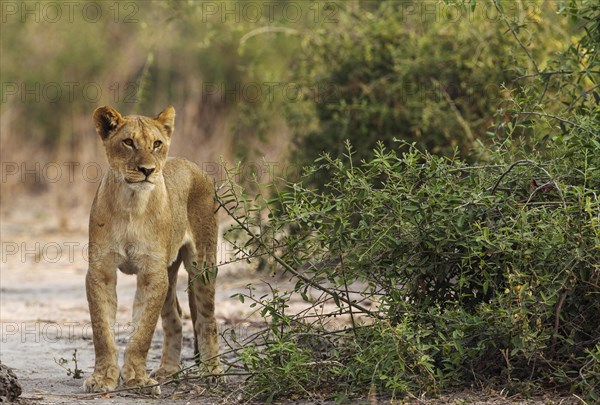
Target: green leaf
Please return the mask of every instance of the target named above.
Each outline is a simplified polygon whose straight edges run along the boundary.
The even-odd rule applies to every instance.
[[[477,4],[477,0],[470,0],[471,13],[472,12],[474,12]]]
[[[339,297],[337,293],[333,292],[332,295],[332,297],[336,306],[339,307],[341,306],[340,303]]]

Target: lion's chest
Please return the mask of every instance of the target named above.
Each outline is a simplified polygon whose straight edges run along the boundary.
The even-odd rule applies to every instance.
[[[125,219],[127,220],[117,220],[110,224],[109,236],[110,244],[110,249],[117,259],[119,269],[128,274],[135,274],[141,269],[159,263],[165,265],[169,260],[169,254],[165,245],[165,241],[161,239],[160,235],[156,230],[152,220],[137,220],[133,218]]]
[[[90,242],[96,246],[98,250],[102,252],[99,258],[103,262],[110,260],[111,264],[129,274],[134,274],[145,268],[165,268],[176,259],[178,250],[186,230],[185,223],[175,220],[165,184],[158,184],[153,189],[145,190],[133,190],[127,187],[111,191],[101,185],[95,204],[92,210],[90,225]]]

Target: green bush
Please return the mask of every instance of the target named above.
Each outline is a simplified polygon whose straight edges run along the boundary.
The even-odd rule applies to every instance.
[[[481,153],[479,162],[469,162],[454,154],[444,157],[422,149],[428,145],[395,140],[395,131],[385,131],[384,120],[364,120],[386,110],[386,99],[369,98],[369,109],[361,109],[354,115],[328,114],[347,101],[316,107],[321,121],[314,138],[305,138],[307,155],[320,149],[317,138],[331,142],[298,181],[276,184],[262,195],[249,199],[230,177],[217,200],[235,223],[224,236],[233,242],[244,260],[268,257],[283,273],[297,280],[292,291],[261,296],[241,295],[240,299],[252,299],[266,321],[258,344],[242,347],[241,366],[249,372],[248,389],[252,394],[266,399],[287,395],[325,395],[339,399],[355,395],[417,395],[485,383],[513,393],[532,394],[549,388],[573,392],[595,404],[600,397],[599,361],[600,311],[600,154],[598,75],[598,7],[591,0],[558,5],[559,16],[570,15],[568,26],[580,32],[575,43],[542,63],[526,39],[527,26],[503,14],[501,21],[516,46],[508,53],[523,52],[526,61],[495,111],[495,122],[486,135],[489,140],[473,139]],[[304,299],[308,308],[295,314],[287,309],[292,299]],[[369,73],[369,69],[347,65],[344,77]],[[272,369],[281,383],[275,389],[266,377]],[[332,60],[325,72],[338,72],[340,64]],[[357,50],[370,45],[354,36]],[[309,336],[310,350],[296,336]],[[380,48],[372,55],[389,55]],[[348,55],[361,59],[365,52]],[[344,53],[343,45],[332,54]]]
[[[348,143],[343,159],[324,156],[305,173],[304,182],[291,183],[270,202],[245,201],[232,182],[220,201],[238,224],[228,232],[244,242],[237,247],[250,258],[270,255],[282,269],[299,278],[294,290],[285,296],[265,297],[260,303],[273,329],[283,328],[276,339],[286,342],[300,329],[317,336],[337,335],[334,354],[325,353],[325,361],[344,365],[330,370],[335,376],[325,390],[363,393],[371,389],[400,394],[442,389],[473,381],[492,381],[519,392],[565,384],[592,396],[599,389],[594,376],[594,355],[600,332],[598,295],[600,291],[600,203],[597,192],[600,187],[600,141],[587,132],[594,125],[589,120],[584,132],[575,127],[554,141],[545,140],[553,158],[515,156],[510,138],[490,150],[491,164],[471,167],[458,158],[451,159],[427,154],[407,144],[400,155],[379,146],[369,161],[357,166],[352,163],[353,150]],[[302,314],[285,314],[286,304],[293,293],[315,306],[329,304],[329,312],[321,310],[317,321]],[[328,327],[326,318],[344,315],[351,329]],[[319,176],[328,176],[319,191],[308,186]],[[273,368],[246,362],[245,366],[260,373]],[[574,374],[584,365],[590,374],[584,379]],[[319,385],[295,378],[307,382],[303,389],[313,392]],[[267,386],[256,381],[259,390],[270,392]],[[322,293],[318,299],[311,298],[310,291]],[[263,209],[269,212],[269,221],[264,221]],[[367,301],[377,302],[372,307],[362,304]]]
[[[323,151],[337,157],[344,153],[343,143],[348,138],[355,149],[354,164],[368,158],[378,141],[392,149],[394,137],[410,142],[431,153],[452,156],[457,152],[462,158],[480,159],[479,140],[485,140],[485,133],[493,123],[496,110],[514,90],[519,95],[530,83],[515,80],[525,74],[530,61],[524,52],[515,52],[514,38],[507,34],[505,20],[518,31],[532,56],[544,60],[564,49],[570,31],[568,20],[556,14],[554,7],[538,7],[518,1],[505,4],[507,14],[516,18],[511,22],[503,13],[495,14],[494,2],[486,1],[478,8],[469,9],[464,5],[399,1],[381,2],[377,7],[368,2],[362,7],[348,5],[341,10],[339,24],[326,26],[306,40],[299,81],[322,90],[309,104],[315,109],[316,123],[311,127],[302,122],[296,129],[297,149],[296,160],[309,166]],[[557,90],[550,85],[549,95]]]

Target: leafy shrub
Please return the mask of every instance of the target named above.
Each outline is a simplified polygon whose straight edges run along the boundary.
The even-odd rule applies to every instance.
[[[495,384],[508,391],[529,394],[545,388],[566,389],[597,403],[600,393],[599,365],[600,307],[600,148],[597,44],[597,6],[590,1],[559,6],[560,13],[571,16],[570,24],[583,30],[577,42],[541,65],[527,48],[526,27],[503,14],[500,21],[526,56],[526,68],[516,67],[519,73],[496,112],[495,124],[488,133],[490,146],[476,138],[481,160],[472,164],[455,155],[443,157],[422,150],[423,143],[394,142],[395,131],[386,131],[374,111],[387,109],[385,98],[377,99],[354,115],[336,115],[335,108],[350,105],[341,97],[338,104],[317,106],[321,127],[303,144],[309,155],[321,148],[317,138],[331,142],[298,182],[288,181],[264,193],[275,198],[248,198],[230,177],[219,200],[236,224],[226,234],[245,259],[269,257],[284,273],[297,279],[294,290],[253,299],[266,320],[261,345],[242,348],[242,364],[250,372],[249,389],[256,395],[269,398],[286,394],[345,396],[383,393],[390,396],[415,395],[478,383]],[[287,310],[290,299],[306,300],[307,309],[295,314]],[[275,390],[265,375],[272,369],[284,384]],[[294,337],[307,334],[315,344],[308,351]],[[328,378],[320,379],[308,364],[320,364]],[[347,65],[346,77],[370,71]],[[325,72],[338,72],[339,64],[331,62]],[[368,145],[382,138],[367,156]],[[388,55],[380,49],[372,55]],[[341,147],[340,139],[352,139]]]
[[[497,381],[515,389],[533,377],[537,388],[565,378],[588,362],[600,335],[598,317],[600,268],[598,215],[600,204],[595,186],[600,183],[600,143],[581,148],[589,139],[572,130],[571,144],[579,144],[560,160],[518,160],[500,148],[495,149],[494,165],[468,166],[463,161],[430,155],[408,145],[399,156],[380,145],[370,160],[358,166],[351,164],[353,151],[348,144],[344,160],[324,156],[306,174],[307,179],[323,173],[332,174],[321,192],[294,182],[274,200],[256,205],[230,187],[221,198],[222,206],[238,223],[230,231],[247,258],[270,255],[283,270],[299,278],[295,288],[281,301],[281,295],[264,298],[260,305],[267,309],[271,329],[281,330],[275,342],[272,335],[263,336],[267,342],[287,344],[274,347],[287,352],[291,336],[299,330],[319,336],[337,335],[334,353],[319,353],[326,361],[344,365],[335,369],[326,390],[363,393],[371,389],[399,394],[441,389],[471,381]],[[285,303],[295,294],[317,308],[317,321],[305,313],[285,314]],[[274,368],[271,349],[261,362],[245,362],[245,367],[263,372]],[[318,361],[300,350],[289,360],[295,364]],[[292,378],[311,393],[319,386],[308,378]],[[328,325],[327,318],[342,315],[350,328]],[[271,392],[265,384],[258,384],[259,390]],[[265,222],[263,209],[270,213]]]
[[[558,16],[551,7],[536,8],[519,1],[505,4],[508,14],[516,16],[512,22],[502,13],[495,14],[494,2],[483,2],[485,6],[469,10],[466,6],[402,1],[380,3],[377,7],[368,2],[362,7],[343,6],[339,24],[326,26],[306,40],[299,81],[320,89],[322,94],[310,101],[315,111],[316,123],[311,127],[302,122],[296,129],[298,146],[296,158],[303,164],[310,165],[321,153],[326,152],[337,158],[344,152],[343,142],[348,138],[355,148],[354,164],[366,159],[379,141],[391,149],[395,137],[415,144],[431,153],[452,156],[457,152],[464,158],[478,159],[478,140],[484,140],[497,108],[513,90],[520,94],[529,83],[514,80],[524,75],[530,62],[524,52],[514,52],[514,38],[506,34],[507,27],[504,21],[535,40],[526,41],[526,46],[534,57],[545,59],[564,46],[562,41],[553,39],[567,34],[567,19]],[[549,94],[557,90],[551,85]]]

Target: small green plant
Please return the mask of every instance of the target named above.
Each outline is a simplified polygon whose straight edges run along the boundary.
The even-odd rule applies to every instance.
[[[201,282],[204,286],[215,280],[218,274],[218,266],[213,266],[209,267],[205,261],[203,261],[200,266],[197,261],[193,261],[192,266],[196,272],[194,276],[190,277],[188,289],[195,281]]]
[[[74,349],[71,360],[73,364],[73,369],[68,367],[69,361],[62,357],[58,360],[54,359],[55,363],[62,367],[67,372],[67,376],[71,376],[75,379],[79,379],[83,378],[83,370],[79,369],[78,366],[77,353],[77,349]]]

